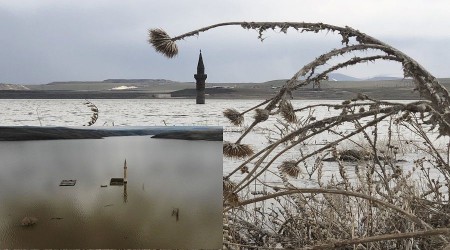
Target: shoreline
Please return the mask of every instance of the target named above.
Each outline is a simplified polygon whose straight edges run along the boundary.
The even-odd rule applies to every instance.
[[[188,99],[195,99],[194,91],[184,96],[177,95],[171,97],[171,93],[159,93],[143,91],[124,91],[118,92],[96,91],[75,91],[31,90],[0,90],[0,99],[91,99],[152,99],[165,100]],[[421,100],[419,94],[411,89],[383,88],[371,88],[369,89],[325,89],[318,91],[304,89],[295,91],[291,94],[294,100],[345,100],[353,98],[359,93],[364,94],[372,98],[382,100]],[[279,91],[271,89],[261,89],[239,88],[232,91],[224,92],[220,92],[211,91],[206,96],[206,100],[211,99],[225,99],[229,100],[248,99],[257,99],[264,100],[273,97]]]
[[[162,127],[149,126],[144,128],[132,129],[124,127],[122,128],[93,128],[85,127],[81,128],[71,127],[48,127],[26,126],[0,126],[0,141],[20,141],[43,140],[56,140],[79,139],[102,139],[106,137],[127,136],[151,136],[151,138],[168,139],[191,140],[218,141],[223,141],[223,129],[218,127],[202,128],[203,127],[195,128],[189,128],[181,126],[171,127],[166,128]]]

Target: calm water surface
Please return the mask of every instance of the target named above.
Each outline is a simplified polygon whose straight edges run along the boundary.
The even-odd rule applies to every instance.
[[[234,126],[221,114],[227,108],[234,108],[239,111],[243,111],[258,104],[264,100],[247,100],[243,99],[233,100],[207,99],[205,105],[196,105],[194,99],[127,99],[117,100],[100,99],[91,101],[98,106],[100,112],[98,122],[93,126],[152,126],[193,125],[224,126],[224,141],[235,141],[240,135],[239,131],[251,124],[253,113],[251,112],[246,115],[243,128]],[[83,104],[84,100],[57,99],[45,100],[32,99],[28,100],[14,99],[12,100],[0,100],[0,125],[17,125],[50,126],[54,125],[71,126],[79,126],[87,123],[90,119],[91,111]],[[257,150],[265,147],[269,138],[278,138],[274,124],[277,123],[276,117],[271,116],[268,121],[260,124],[244,139],[242,143],[250,144]],[[339,136],[328,133],[305,142],[304,153],[312,152],[319,144],[323,144],[334,139]],[[341,100],[294,100],[292,103],[296,109],[310,105],[323,104],[341,104]],[[313,114],[317,119],[331,116],[339,115],[339,111],[332,108],[318,107]],[[223,158],[223,168],[225,173],[231,172],[241,161],[233,159]],[[381,123],[378,130],[381,139],[387,136],[387,123]],[[299,150],[291,150],[285,154],[286,159],[295,159],[299,157]],[[415,136],[411,131],[403,130],[402,137],[414,140]],[[348,123],[339,127],[343,131],[354,131],[354,125]],[[309,116],[309,110],[297,114],[299,118]],[[331,174],[335,172],[335,165],[324,169]],[[274,162],[275,167],[285,159],[281,158]],[[408,103],[412,101],[402,100],[393,102]],[[364,140],[361,136],[355,139]]]
[[[222,199],[221,195],[222,161],[222,142],[190,141],[163,139],[152,139],[148,136],[130,136],[128,137],[110,137],[101,139],[0,142],[0,160],[0,248],[46,248],[220,248],[222,241]],[[128,183],[124,186],[109,186],[109,180],[114,177],[123,177],[123,166],[125,158],[127,162]],[[29,227],[21,227],[21,220],[26,216],[33,216],[39,219],[36,225]],[[63,179],[77,179],[76,185],[71,187],[58,186]],[[174,209],[179,209],[179,221],[171,214]]]
[[[221,113],[227,108],[234,108],[239,111],[243,111],[258,104],[264,100],[206,100],[206,105],[196,105],[195,100],[183,99],[132,99],[116,100],[100,99],[91,101],[98,106],[100,111],[98,120],[95,126],[148,126],[197,125],[224,126],[224,141],[235,141],[240,135],[239,131],[252,123],[254,113],[250,112],[245,115],[244,127],[235,127]],[[0,100],[0,125],[23,125],[46,126],[50,125],[79,126],[87,123],[90,119],[91,111],[83,104],[83,100]],[[268,121],[257,125],[254,130],[242,142],[253,146],[256,151],[265,147],[269,139],[276,139],[278,130],[274,126],[277,122],[276,117],[271,116]],[[339,137],[330,133],[326,133],[306,141],[302,148],[304,154],[312,152],[319,146]],[[292,102],[295,108],[301,108],[309,105],[324,104],[341,104],[341,100],[294,100]],[[318,107],[312,115],[319,119],[326,117],[338,115],[340,111],[332,108]],[[284,159],[299,159],[299,150],[296,148],[287,152],[273,163],[273,171]],[[223,169],[225,174],[230,172],[243,161],[233,159],[223,158]],[[380,140],[386,140],[388,123],[383,121],[378,128],[378,132]],[[401,138],[396,138],[397,141],[408,139],[415,140],[416,136],[410,131],[404,129],[401,133]],[[329,176],[336,172],[336,166],[332,163],[324,165],[324,175]],[[339,130],[346,132],[355,130],[354,124],[347,123],[340,126]],[[309,116],[309,110],[297,114],[300,119]],[[352,139],[359,141],[364,141],[363,136],[356,136]],[[244,177],[238,173],[234,176],[238,179]],[[393,102],[406,103],[412,102],[407,100]],[[301,185],[305,185],[304,180],[299,180]],[[410,162],[403,164],[411,167]],[[314,159],[307,164],[314,164]],[[268,180],[272,177],[268,175]]]

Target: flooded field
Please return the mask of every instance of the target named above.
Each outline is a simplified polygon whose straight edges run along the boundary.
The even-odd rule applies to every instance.
[[[153,139],[148,136],[126,136],[101,139],[29,141],[0,142],[0,201],[0,248],[185,248],[220,248],[222,241],[222,189],[221,185],[222,173],[222,142],[173,140],[169,139]],[[126,159],[127,184],[114,186],[109,185],[111,178],[124,178],[124,160]],[[60,186],[62,180],[76,180],[75,186]],[[32,221],[37,223],[30,226],[22,226]]]

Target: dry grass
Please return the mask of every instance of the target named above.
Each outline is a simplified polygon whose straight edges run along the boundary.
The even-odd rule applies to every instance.
[[[224,248],[291,248],[322,249],[338,247],[345,249],[438,249],[449,245],[450,211],[449,205],[450,177],[450,146],[442,148],[437,144],[436,133],[448,141],[450,130],[450,96],[447,90],[426,70],[409,56],[385,43],[350,27],[342,27],[321,23],[287,22],[231,22],[212,25],[171,38],[163,30],[151,30],[150,41],[158,51],[172,58],[177,52],[174,42],[222,26],[237,25],[245,29],[253,29],[259,32],[258,38],[263,40],[263,34],[271,29],[285,33],[290,29],[316,33],[323,31],[338,33],[342,40],[342,47],[328,51],[302,67],[291,77],[274,97],[242,113],[230,108],[223,113],[235,125],[241,125],[246,112],[255,110],[252,123],[235,142],[225,142],[223,146],[224,156],[243,160],[224,180]],[[318,84],[331,72],[355,65],[380,60],[397,62],[402,65],[404,77],[412,77],[417,92],[423,100],[407,104],[379,101],[362,94],[339,105],[324,104],[295,108],[290,101],[292,91],[312,83]],[[278,138],[271,138],[259,152],[253,152],[252,146],[240,143],[259,124],[279,115],[286,121],[279,131]],[[397,155],[411,152],[395,145],[395,137],[400,137],[405,130],[420,138],[407,147],[416,149],[415,155],[409,154],[409,168],[405,169],[397,163]],[[298,177],[304,167],[308,175],[308,182],[314,182],[317,187],[303,187],[301,182],[292,183],[286,176]],[[317,119],[312,115],[318,107],[334,108],[340,115]],[[264,176],[274,173],[272,164],[276,161],[280,162],[277,186],[269,185]],[[328,143],[309,148],[301,147],[305,141],[332,135]],[[323,155],[334,155],[334,173],[325,176]],[[365,52],[369,50],[375,52],[374,56],[354,57],[355,52]],[[285,156],[294,150],[298,150],[298,161],[293,161]],[[381,123],[388,123],[388,133],[380,138]],[[342,56],[352,57],[338,64],[333,59]],[[350,144],[360,145],[355,149],[338,151]],[[246,166],[243,178],[233,175]],[[310,111],[305,120],[297,115],[306,110]],[[349,131],[341,129],[350,125],[355,128]]]

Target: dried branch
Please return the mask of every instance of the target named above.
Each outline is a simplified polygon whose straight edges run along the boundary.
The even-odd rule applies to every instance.
[[[92,126],[97,121],[98,117],[99,111],[96,105],[91,102],[87,100],[84,100],[87,102],[83,103],[88,107],[89,107],[92,112],[93,112],[91,116],[91,120],[89,121],[87,126]],[[85,126],[87,125],[82,125]]]
[[[410,220],[426,229],[434,229],[432,227],[422,220],[416,216],[404,210],[399,207],[384,201],[368,195],[351,191],[343,190],[338,190],[318,188],[296,188],[298,189],[284,191],[272,194],[269,194],[264,196],[242,201],[241,201],[235,206],[244,206],[258,202],[283,196],[292,194],[301,193],[339,194],[349,196],[365,199],[391,209],[402,214]],[[233,207],[224,208],[225,213]]]
[[[226,225],[226,245],[233,246],[267,248],[280,245],[285,248],[297,248],[309,245],[311,249],[332,248],[358,244],[369,243],[371,249],[382,249],[391,248],[393,239],[397,248],[412,248],[411,241],[401,239],[439,235],[440,240],[423,238],[414,242],[424,249],[435,249],[447,244],[448,229],[432,229],[450,223],[437,219],[448,213],[448,193],[442,192],[443,187],[450,191],[449,143],[443,153],[429,133],[437,128],[439,136],[450,136],[450,100],[448,92],[436,79],[418,63],[407,55],[389,45],[350,27],[342,27],[320,23],[286,22],[226,22],[205,27],[172,38],[162,29],[150,30],[149,41],[157,51],[172,58],[179,52],[175,42],[214,28],[233,25],[256,30],[260,40],[264,40],[263,35],[268,29],[286,33],[291,28],[301,32],[336,32],[341,36],[342,47],[324,53],[298,70],[273,97],[243,112],[230,108],[223,112],[233,125],[239,126],[243,124],[245,114],[254,110],[253,122],[234,143],[226,141],[223,146],[224,156],[242,159],[242,163],[224,178],[224,216],[240,218],[241,223]],[[311,83],[316,84],[326,79],[328,74],[342,68],[379,60],[394,61],[402,65],[404,78],[411,78],[419,95],[425,100],[405,104],[375,100],[363,94],[337,105],[319,104],[295,109],[291,101],[293,91]],[[415,160],[413,169],[407,171],[397,164],[397,149],[393,150],[392,133],[393,125],[406,127],[423,140],[423,144],[414,147],[426,156]],[[286,122],[276,119],[282,125],[276,139],[272,138],[266,147],[254,154],[252,145],[240,143],[259,124],[276,115],[281,116]],[[340,159],[338,147],[345,141],[351,141],[359,147],[369,151],[367,159],[360,158],[355,168],[355,179],[351,180],[347,166]],[[313,170],[308,169],[312,156],[329,154],[326,150],[333,152],[339,168],[339,175],[324,176],[322,157],[316,157]],[[300,156],[295,160],[285,157],[290,150],[300,147],[308,140],[324,135],[328,131],[333,135],[332,139],[322,146],[314,146],[310,149],[299,148]],[[300,165],[305,167],[310,179],[317,173],[316,182],[322,188],[296,188],[286,176],[298,177],[301,170]],[[341,112],[337,115],[318,120],[310,115],[306,118],[299,117],[299,112],[327,106]],[[280,187],[271,186],[275,193],[267,192],[266,174],[275,174],[288,190],[280,192]],[[343,55],[348,56],[355,52],[364,52],[370,50],[376,51],[376,56],[354,57],[340,63],[332,63],[332,59]],[[378,124],[390,116],[387,146],[382,145],[378,133],[381,128]],[[430,168],[439,170],[445,181],[431,177]],[[340,126],[351,122],[355,128],[351,131],[340,132]],[[275,161],[281,162],[279,168],[280,176],[269,169]],[[415,230],[415,223],[430,230],[407,233]],[[424,179],[415,180],[412,176],[418,172],[423,173]],[[426,199],[431,203],[416,205],[417,198]],[[264,201],[269,200],[277,204],[269,209]],[[244,177],[232,178],[239,169]],[[329,243],[329,239],[349,238],[353,238]],[[361,135],[364,142],[356,141],[355,135]],[[268,228],[273,229],[273,234],[262,233]],[[256,189],[257,184],[262,184],[263,190]],[[255,204],[252,210],[245,205]],[[399,137],[398,145],[404,143]],[[360,203],[355,197],[365,200]],[[407,232],[395,234],[390,232]],[[430,131],[424,132],[427,126]],[[399,218],[398,213],[404,216]]]
[[[360,238],[346,240],[336,241],[331,243],[318,245],[312,247],[308,247],[304,248],[305,250],[328,249],[344,247],[350,245],[362,244],[367,243],[381,241],[393,240],[409,238],[427,237],[430,236],[446,234],[450,234],[450,228],[440,228],[438,229],[433,229],[422,231],[399,233],[391,234]]]

